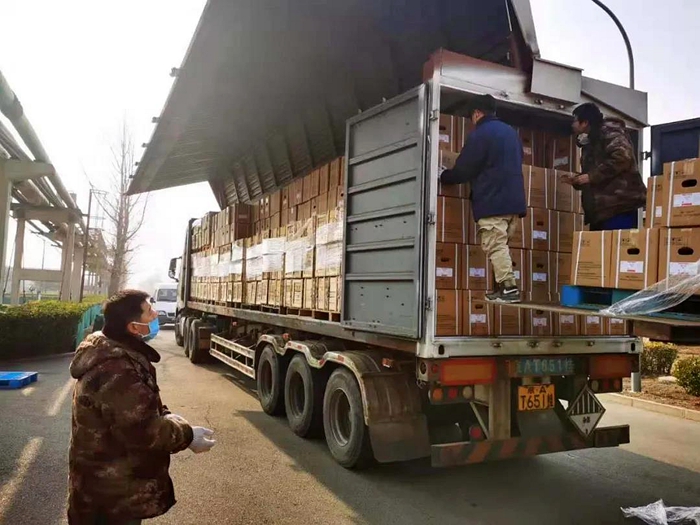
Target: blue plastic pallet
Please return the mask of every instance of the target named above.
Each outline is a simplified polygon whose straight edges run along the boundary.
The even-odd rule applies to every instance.
[[[19,389],[29,384],[37,381],[38,377],[38,372],[0,372],[0,389]]]

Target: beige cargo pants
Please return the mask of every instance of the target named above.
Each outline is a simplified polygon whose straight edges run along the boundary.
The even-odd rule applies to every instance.
[[[508,241],[515,231],[519,217],[515,215],[502,216],[483,218],[478,221],[479,233],[481,240],[482,249],[489,258],[493,267],[496,282],[510,287],[516,285],[516,282],[510,250],[508,246]]]

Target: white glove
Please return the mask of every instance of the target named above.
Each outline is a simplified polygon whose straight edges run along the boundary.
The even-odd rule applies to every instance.
[[[193,434],[193,440],[188,448],[195,453],[200,453],[207,452],[216,444],[216,440],[212,439],[208,439],[215,433],[213,431],[204,427],[196,426],[192,426]]]

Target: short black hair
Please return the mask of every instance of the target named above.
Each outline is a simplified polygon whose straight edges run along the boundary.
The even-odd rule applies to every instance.
[[[468,106],[469,116],[471,117],[476,110],[480,111],[486,115],[492,115],[496,113],[497,104],[496,99],[492,96],[487,94],[485,95],[478,95],[472,98]]]
[[[103,306],[104,322],[104,327],[103,332],[109,337],[116,337],[128,334],[126,328],[129,323],[139,320],[143,313],[142,305],[149,298],[149,294],[143,291],[126,289],[117,293],[106,301]]]
[[[581,122],[588,122],[593,128],[599,128],[603,121],[603,114],[597,105],[591,102],[587,102],[576,107],[573,112],[574,117]]]

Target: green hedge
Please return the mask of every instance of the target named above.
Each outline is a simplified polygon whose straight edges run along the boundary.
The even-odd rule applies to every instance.
[[[101,299],[96,298],[79,303],[52,301],[31,302],[25,305],[7,308],[0,311],[0,359],[14,359],[64,353],[73,351],[79,338],[83,335],[87,317],[94,317],[92,313]]]
[[[690,356],[679,359],[673,366],[673,374],[677,381],[678,385],[682,387],[689,394],[695,396],[700,396],[700,356]]]
[[[674,362],[678,355],[678,350],[673,344],[658,342],[648,342],[644,344],[641,356],[641,371],[642,375],[648,376],[669,375]]]

